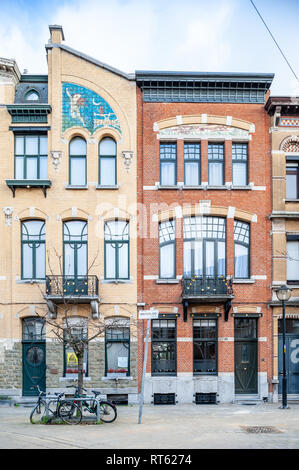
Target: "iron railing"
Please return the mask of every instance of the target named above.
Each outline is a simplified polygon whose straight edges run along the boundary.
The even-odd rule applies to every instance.
[[[223,276],[217,277],[197,277],[195,276],[191,278],[183,278],[182,281],[183,290],[182,294],[183,298],[207,297],[211,298],[215,296],[219,297],[223,296],[226,297],[233,296],[232,281],[231,279],[227,279]]]
[[[78,276],[76,277],[60,275],[52,275],[50,276],[46,276],[46,295],[52,297],[68,298],[72,297],[76,298],[83,297],[98,297],[98,279],[96,275]]]

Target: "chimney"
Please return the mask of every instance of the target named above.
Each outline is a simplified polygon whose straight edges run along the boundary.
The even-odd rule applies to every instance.
[[[50,34],[50,38],[49,43],[56,44],[61,44],[65,39],[63,30],[62,26],[58,25],[49,25]]]

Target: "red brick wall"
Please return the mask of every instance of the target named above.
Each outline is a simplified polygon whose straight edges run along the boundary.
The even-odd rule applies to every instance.
[[[234,294],[233,307],[247,305],[260,307],[263,315],[258,322],[258,337],[266,337],[267,341],[258,341],[258,371],[267,372],[268,378],[272,378],[272,322],[271,309],[266,306],[271,297],[271,280],[272,276],[271,257],[271,224],[268,217],[271,212],[271,155],[269,130],[270,120],[262,104],[178,103],[143,103],[141,93],[138,88],[138,201],[144,204],[147,210],[147,229],[152,225],[150,207],[153,203],[177,204],[182,206],[187,203],[194,203],[200,200],[210,200],[212,206],[232,207],[257,214],[257,223],[251,223],[251,232],[250,267],[251,275],[267,275],[267,280],[255,280],[255,284],[233,284]],[[252,122],[256,126],[249,145],[249,182],[254,182],[254,186],[265,186],[267,191],[235,190],[169,190],[143,191],[143,186],[151,186],[160,181],[159,156],[159,142],[153,129],[154,122],[179,115],[206,114],[225,116],[230,116]],[[184,324],[181,297],[181,281],[177,284],[157,284],[155,280],[144,280],[144,275],[159,275],[159,246],[157,238],[138,239],[138,300],[147,304],[144,308],[168,306],[171,313],[174,307],[178,307],[180,316],[177,320],[177,337],[193,338],[192,321],[188,313],[188,321]],[[218,372],[234,372],[234,341],[218,341]],[[193,372],[193,346],[191,342],[177,342],[177,372]],[[227,275],[234,275],[233,219],[227,219]],[[230,312],[228,321],[224,322],[224,311],[221,305],[221,316],[218,320],[218,338],[234,338],[234,322]],[[231,141],[225,141],[225,181],[232,182]],[[179,238],[176,245],[176,275],[183,275],[183,239]],[[177,182],[183,182],[183,142],[178,141],[177,152]],[[201,153],[202,181],[207,181],[207,143],[202,141]],[[142,370],[142,329],[139,333],[139,378]],[[147,368],[150,373],[150,347]],[[182,224],[182,219],[177,219],[177,224]],[[157,232],[159,223],[155,222]]]

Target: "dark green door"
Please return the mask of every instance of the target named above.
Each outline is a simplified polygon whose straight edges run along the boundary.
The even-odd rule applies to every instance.
[[[257,358],[257,319],[239,318],[235,320],[235,394],[258,394],[258,377],[257,373],[258,369]]]
[[[46,390],[46,345],[45,341],[35,342],[27,341],[23,341],[22,345],[23,363],[23,396],[31,396],[38,395],[37,389],[32,387],[39,385],[40,389],[44,391]]]

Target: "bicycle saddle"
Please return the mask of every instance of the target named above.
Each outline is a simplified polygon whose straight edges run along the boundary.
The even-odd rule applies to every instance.
[[[102,393],[94,390],[92,390],[92,394],[93,393],[97,396],[101,394]]]

